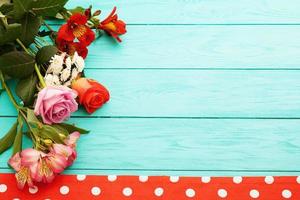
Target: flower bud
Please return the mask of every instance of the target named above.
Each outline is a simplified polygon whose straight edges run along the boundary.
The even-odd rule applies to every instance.
[[[101,10],[96,10],[93,14],[92,16],[99,16],[101,14]]]
[[[51,146],[53,143],[53,141],[49,139],[44,139],[43,142],[46,146]]]
[[[59,133],[59,137],[63,140],[65,140],[67,138],[66,135],[65,135],[61,133]]]

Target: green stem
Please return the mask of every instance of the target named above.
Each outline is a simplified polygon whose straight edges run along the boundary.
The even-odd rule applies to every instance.
[[[13,95],[9,87],[6,85],[4,77],[2,72],[0,69],[0,77],[2,86],[6,91],[10,99],[14,106],[17,110],[20,110],[20,107],[17,103],[14,97],[13,96]]]
[[[35,66],[35,70],[38,76],[40,82],[43,88],[47,87],[46,86],[46,84],[43,77],[40,72],[39,68],[38,67],[36,63]]]
[[[38,67],[36,63],[35,64],[35,70],[38,76],[40,82],[43,88],[46,87],[46,86],[43,76],[42,76]],[[25,52],[31,55],[32,55],[30,52],[23,44],[19,39],[16,39],[17,43],[22,47]]]

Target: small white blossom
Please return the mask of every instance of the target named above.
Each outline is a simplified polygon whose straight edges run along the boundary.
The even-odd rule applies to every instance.
[[[71,85],[71,81],[70,80],[66,82],[62,85],[69,87]]]
[[[58,76],[57,75],[53,75],[53,77],[52,81],[53,85],[61,85],[61,83]]]
[[[65,63],[67,67],[67,69],[71,70],[71,68],[72,62],[70,57],[67,57],[65,61]]]
[[[75,50],[75,52],[72,58],[72,64],[76,64],[75,63],[78,57],[79,56],[77,52]]]
[[[47,86],[52,86],[53,84],[53,75],[51,74],[47,74],[44,79]]]
[[[70,77],[71,73],[70,69],[67,68],[65,69],[61,72],[61,80],[64,81],[65,81]]]
[[[72,80],[76,79],[78,75],[78,72],[75,67],[72,72],[71,78]]]
[[[62,66],[64,62],[64,56],[62,55],[54,55],[50,61],[50,63],[54,65],[55,66]]]
[[[78,52],[75,52],[73,57],[72,59],[72,63],[75,64],[79,72],[82,72],[85,66],[85,63],[83,58],[76,53]]]
[[[60,74],[61,70],[62,72],[63,66],[61,65],[57,65],[53,63],[51,65],[50,63],[49,69],[48,67],[47,73],[52,73],[56,75]]]

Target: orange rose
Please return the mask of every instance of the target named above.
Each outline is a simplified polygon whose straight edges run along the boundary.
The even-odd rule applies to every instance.
[[[85,78],[82,78],[78,79],[72,83],[72,89],[73,89],[78,92],[79,102],[81,104],[85,107],[86,111],[90,114],[94,112],[109,100],[110,96],[109,91],[102,85],[94,80]]]

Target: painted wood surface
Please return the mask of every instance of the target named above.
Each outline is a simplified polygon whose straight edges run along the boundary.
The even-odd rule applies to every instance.
[[[218,118],[230,117],[237,118],[300,118],[300,98],[299,94],[300,84],[300,70],[289,70],[285,71],[277,70],[170,70],[129,70],[89,69],[85,71],[87,76],[98,80],[108,87],[111,93],[111,101],[102,108],[89,117],[179,117],[192,118],[190,117],[207,118],[211,117]],[[0,107],[0,116],[11,116],[16,115],[16,111],[10,103],[5,94],[0,99],[4,106]],[[81,110],[73,115],[76,116],[87,116],[85,111]]]
[[[163,119],[73,119],[71,121],[90,129],[92,134],[82,136],[80,140],[78,161],[70,168],[73,170],[83,169],[98,172],[98,170],[125,170],[138,173],[141,170],[158,172],[163,169],[172,172],[189,170],[198,174],[206,170],[210,170],[213,172],[232,171],[242,171],[251,173],[259,171],[269,171],[274,174],[293,171],[299,171],[300,153],[300,145],[298,141],[298,134],[300,130],[300,120],[211,120]],[[1,118],[3,130],[9,130],[9,125],[15,120],[12,118]],[[5,168],[6,164],[5,160],[1,159],[0,168]],[[11,152],[7,152],[4,156],[7,160]]]
[[[300,69],[300,26],[194,26],[165,26],[128,26],[128,34],[122,37],[123,41],[120,45],[109,37],[105,36],[91,45],[89,48],[90,53],[87,62],[87,68],[180,68],[233,69],[258,69]]]
[[[212,24],[251,24],[255,23],[260,24],[269,23],[273,24],[284,23],[300,23],[300,18],[299,13],[300,5],[298,0],[288,0],[288,4],[286,0],[225,0],[163,0],[119,0],[109,1],[105,0],[101,1],[85,0],[70,0],[67,7],[72,8],[81,5],[87,7],[92,4],[96,8],[101,8],[105,15],[109,13],[114,5],[116,5],[120,11],[120,16],[130,24]]]
[[[111,90],[112,100],[90,117],[82,109],[70,120],[83,127],[91,129],[91,134],[82,136],[79,143],[79,155],[77,163],[64,173],[97,174],[119,174],[206,175],[300,175],[300,140],[298,134],[300,130],[300,25],[299,0],[264,0],[215,1],[207,0],[171,0],[163,1],[153,0],[87,1],[71,0],[68,6],[93,4],[102,8],[104,13],[108,13],[114,5],[118,6],[121,17],[129,23],[128,34],[123,37],[123,44],[118,44],[106,36],[91,46],[89,56],[86,61],[87,67],[86,74],[98,80]],[[16,114],[8,100],[5,93],[0,98],[0,114],[1,136],[14,120]],[[0,173],[9,171],[6,162],[11,152],[7,152],[0,159]],[[31,146],[25,139],[25,146]]]

